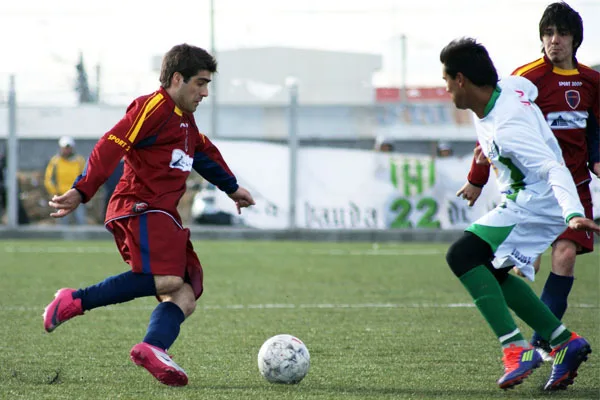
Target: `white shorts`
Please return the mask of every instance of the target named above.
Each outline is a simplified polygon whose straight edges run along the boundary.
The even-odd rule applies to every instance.
[[[492,262],[493,266],[497,269],[515,265],[529,279],[533,282],[535,274],[533,264],[538,257],[566,230],[567,226],[562,216],[535,213],[518,205],[514,201],[509,200],[492,210],[469,226],[466,230],[476,235],[488,243],[491,247],[495,257]]]

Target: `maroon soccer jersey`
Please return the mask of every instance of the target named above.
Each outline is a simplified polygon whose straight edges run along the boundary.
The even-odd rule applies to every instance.
[[[236,179],[223,159],[219,151],[208,138],[199,132],[192,114],[186,113],[179,109],[165,90],[162,88],[152,94],[137,98],[128,108],[125,116],[109,131],[96,144],[90,156],[84,173],[73,186],[82,194],[84,202],[88,201],[108,178],[119,162],[120,158],[125,157],[124,171],[109,203],[106,216],[106,221],[151,210],[165,211],[181,222],[176,206],[186,190],[186,181],[192,167],[205,178],[227,193],[233,193],[238,187]]]
[[[532,82],[538,89],[538,97],[535,101],[542,111],[550,127],[557,138],[562,150],[563,157],[577,185],[590,180],[590,175],[587,164],[588,160],[588,148],[586,138],[586,130],[590,122],[596,126],[600,121],[600,104],[599,100],[600,84],[600,73],[582,64],[578,64],[576,69],[570,70],[564,70],[556,67],[544,56],[543,58],[516,69],[512,74],[523,76]]]
[[[572,175],[576,185],[589,182],[591,178],[588,168],[588,146],[586,134],[591,135],[598,135],[597,127],[600,123],[600,73],[582,64],[578,64],[576,69],[566,70],[555,67],[545,56],[537,60],[516,69],[512,74],[525,77],[533,83],[538,89],[538,96],[535,102],[541,110],[554,134],[557,138],[567,167]],[[489,167],[473,163],[468,178],[471,183],[482,185],[486,183],[489,172]]]

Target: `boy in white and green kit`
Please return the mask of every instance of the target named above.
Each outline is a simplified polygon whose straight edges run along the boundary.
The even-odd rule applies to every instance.
[[[483,152],[492,165],[504,198],[501,204],[467,228],[463,236],[450,247],[446,256],[449,266],[474,299],[476,305],[498,338],[503,348],[505,373],[497,382],[504,390],[521,383],[542,361],[541,357],[523,337],[510,313],[509,309],[552,344],[555,359],[551,375],[544,388],[548,390],[564,389],[573,382],[580,364],[587,359],[592,348],[585,339],[570,331],[558,320],[527,284],[508,272],[515,266],[529,279],[534,280],[533,263],[568,226],[573,229],[600,233],[600,227],[586,217],[571,176],[564,163],[559,145],[538,107],[533,102],[538,90],[524,78],[510,77],[498,84],[498,75],[485,47],[468,37],[450,42],[440,53],[440,60],[443,65],[443,77],[456,108],[473,110],[477,136]]]

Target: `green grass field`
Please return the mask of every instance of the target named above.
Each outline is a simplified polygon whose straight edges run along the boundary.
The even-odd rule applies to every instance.
[[[195,246],[205,269],[205,290],[195,314],[183,324],[180,336],[169,352],[187,372],[191,382],[183,389],[163,386],[129,360],[129,349],[143,338],[150,313],[157,302],[151,297],[88,312],[48,334],[43,330],[41,313],[59,287],[84,287],[127,269],[111,242],[5,241],[0,244],[0,334],[0,399],[393,399],[400,398],[423,399],[600,399],[600,259],[597,253],[578,258],[577,276],[565,322],[570,328],[587,337],[595,351],[581,369],[575,384],[562,393],[546,393],[541,390],[552,368],[546,363],[521,385],[508,392],[498,389],[495,382],[503,374],[500,345],[472,303],[467,293],[445,264],[446,244],[299,243],[295,242],[195,242]],[[256,353],[265,339],[279,333],[290,333],[304,340],[311,354],[311,369],[304,381],[297,385],[273,385],[265,381],[257,370]],[[549,269],[549,258],[546,254],[535,289],[539,293]],[[529,337],[531,330],[518,320],[523,332]]]

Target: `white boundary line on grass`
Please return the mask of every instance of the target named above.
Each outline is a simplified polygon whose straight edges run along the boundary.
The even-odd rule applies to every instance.
[[[444,304],[438,303],[368,303],[346,304],[270,304],[255,304],[209,305],[199,306],[198,309],[203,310],[239,310],[272,309],[372,309],[409,309],[432,308],[471,308],[475,307],[473,303],[448,303]],[[110,306],[99,308],[100,310],[119,311],[154,310],[155,306]],[[44,306],[35,307],[29,306],[6,306],[0,306],[0,312],[15,311],[23,312],[38,311],[43,311]],[[600,305],[586,304],[571,304],[569,308],[596,309],[600,308]]]

